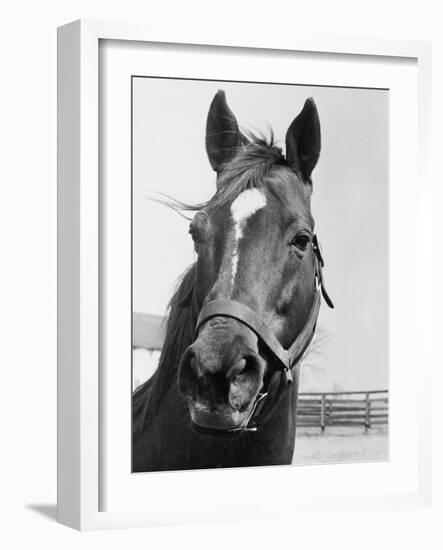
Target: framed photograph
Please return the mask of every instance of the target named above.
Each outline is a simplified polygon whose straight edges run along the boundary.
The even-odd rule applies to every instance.
[[[322,510],[374,510],[428,506],[431,498],[430,405],[425,392],[431,363],[426,321],[431,315],[427,197],[428,184],[430,47],[427,43],[302,37],[284,43],[266,39],[215,37],[170,36],[135,25],[81,20],[58,29],[59,211],[58,503],[59,521],[78,530],[224,520],[290,516]]]

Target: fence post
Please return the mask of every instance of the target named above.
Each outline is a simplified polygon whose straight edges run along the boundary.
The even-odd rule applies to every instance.
[[[366,434],[371,426],[370,419],[370,400],[369,398],[370,394],[368,391],[366,394],[365,413],[365,432]]]
[[[325,429],[325,407],[326,395],[322,393],[321,400],[320,418],[320,422],[321,432],[323,433]]]

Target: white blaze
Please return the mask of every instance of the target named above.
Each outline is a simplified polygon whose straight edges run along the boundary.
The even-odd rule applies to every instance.
[[[232,259],[231,282],[233,287],[237,271],[239,257],[238,256],[238,245],[243,234],[243,230],[249,217],[266,205],[266,197],[259,189],[248,189],[239,194],[239,195],[233,202],[231,206],[231,212],[234,223],[234,245],[232,255]]]

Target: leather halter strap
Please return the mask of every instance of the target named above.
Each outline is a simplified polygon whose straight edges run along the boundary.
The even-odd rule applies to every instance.
[[[316,288],[313,304],[307,321],[299,334],[289,348],[285,349],[266,325],[253,310],[238,301],[222,299],[212,301],[206,304],[202,309],[198,318],[196,329],[197,334],[204,323],[212,318],[221,316],[233,318],[245,325],[250,329],[264,342],[280,363],[282,368],[286,373],[289,382],[292,378],[291,373],[292,368],[300,359],[309,344],[313,334],[319,311],[321,299],[319,291]]]

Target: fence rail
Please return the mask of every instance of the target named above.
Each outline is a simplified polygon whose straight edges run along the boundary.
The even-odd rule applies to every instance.
[[[298,397],[297,414],[297,427],[319,427],[322,432],[328,427],[336,426],[349,427],[363,426],[366,432],[373,426],[388,425],[388,390],[377,390],[376,391],[354,392],[306,393],[300,393]]]

